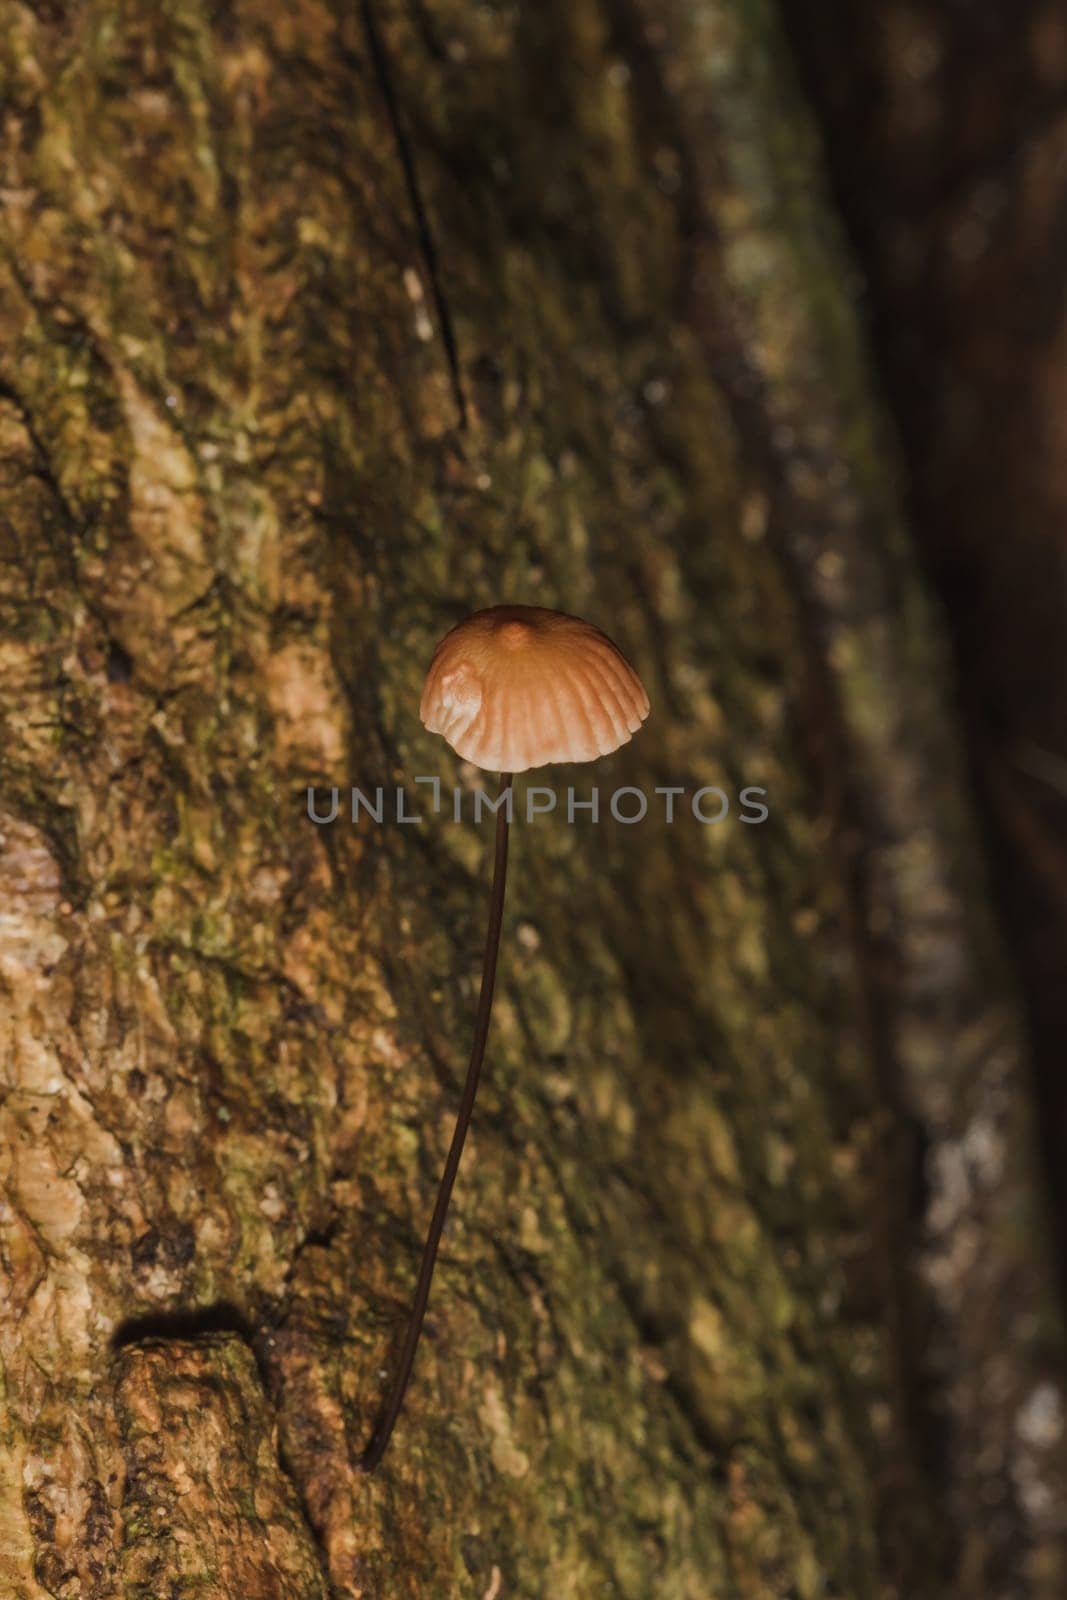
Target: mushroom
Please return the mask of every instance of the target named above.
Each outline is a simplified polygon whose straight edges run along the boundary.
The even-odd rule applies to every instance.
[[[598,628],[576,617],[540,607],[501,605],[474,613],[454,627],[438,644],[429,668],[419,712],[426,729],[441,734],[459,755],[482,769],[499,771],[494,869],[486,943],[472,1049],[458,1115],[424,1249],[415,1297],[389,1400],[360,1463],[364,1471],[373,1472],[382,1459],[403,1404],[424,1319],[440,1239],[474,1105],[488,1035],[503,914],[513,775],[548,763],[590,761],[625,744],[648,715],[649,701],[641,682],[613,642]]]

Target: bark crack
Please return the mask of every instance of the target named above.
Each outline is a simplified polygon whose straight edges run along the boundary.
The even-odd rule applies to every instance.
[[[313,1548],[324,1588],[331,1586],[329,1550],[313,1515],[301,1477],[285,1448],[277,1422],[277,1385],[272,1376],[263,1343],[270,1343],[239,1307],[231,1301],[220,1300],[203,1307],[152,1312],[127,1319],[120,1324],[111,1340],[112,1353],[117,1356],[126,1350],[146,1344],[173,1343],[194,1344],[227,1335],[239,1339],[251,1354],[267,1406],[274,1413],[273,1446],[279,1470],[290,1485],[305,1530]]]

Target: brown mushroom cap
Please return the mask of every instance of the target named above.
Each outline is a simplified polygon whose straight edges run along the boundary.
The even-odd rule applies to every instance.
[[[441,734],[460,756],[483,769],[515,773],[549,763],[586,761],[610,753],[629,740],[648,714],[649,700],[639,679],[612,641],[601,630],[576,617],[539,607],[504,605],[474,613],[451,630],[436,647],[423,692],[419,715],[429,731]]]

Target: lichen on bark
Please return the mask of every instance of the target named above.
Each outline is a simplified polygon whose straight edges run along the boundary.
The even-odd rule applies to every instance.
[[[368,11],[323,0],[29,8],[7,0],[2,11],[7,113],[0,299],[0,431],[6,488],[1,761],[4,905],[4,1426],[0,1575],[12,1596],[538,1596],[863,1596],[944,1593],[899,1329],[901,1256],[912,1241],[891,1197],[899,1108],[881,1074],[854,861],[887,865],[867,795],[902,747],[895,706],[913,697],[938,730],[943,676],[903,543],[852,309],[818,237],[822,201],[796,199],[814,161],[767,10],[736,0],[667,5],[380,5]],[[766,787],[767,823],[563,824],[558,816],[518,830],[490,1069],[454,1203],[414,1386],[386,1466],[370,1481],[354,1466],[382,1399],[459,1088],[480,949],[487,841],[468,824],[314,826],[304,808],[307,785],[393,788],[427,772],[470,783],[414,714],[432,643],[463,611],[507,597],[563,606],[606,626],[642,670],[655,712],[634,745],[567,784]],[[1011,1127],[1021,1095],[1010,1005],[990,947],[962,937],[957,897],[944,950],[1006,1020],[1003,1049],[979,1024],[953,1085],[995,1056]],[[886,891],[900,941],[941,907],[945,821],[964,815],[960,774],[948,768],[919,870],[915,900]],[[1038,1253],[995,1236],[1035,1305]],[[957,1465],[949,1542],[965,1543],[975,1514]],[[1020,1559],[1054,1559],[1004,1494]],[[929,1033],[912,1068],[936,1080],[944,1034]],[[1009,1358],[1011,1395],[1031,1369],[1026,1341]]]

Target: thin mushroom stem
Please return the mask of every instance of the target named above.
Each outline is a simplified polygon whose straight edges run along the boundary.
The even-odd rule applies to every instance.
[[[475,1102],[489,1031],[504,904],[509,833],[511,773],[501,773],[499,782],[494,865],[486,943],[472,1049],[456,1123],[425,1245],[410,1319],[387,1407],[359,1464],[364,1472],[373,1473],[384,1455],[403,1404],[423,1324],[442,1231]]]

